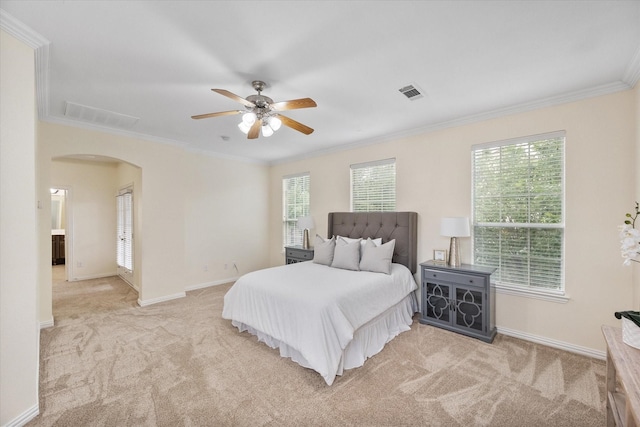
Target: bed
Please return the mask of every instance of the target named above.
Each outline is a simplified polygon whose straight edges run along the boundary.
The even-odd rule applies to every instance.
[[[362,366],[366,360],[381,351],[385,344],[402,332],[409,330],[418,309],[415,293],[417,287],[414,276],[417,266],[417,214],[413,212],[335,212],[328,215],[328,239],[316,238],[316,260],[290,264],[248,273],[237,280],[224,297],[223,318],[228,319],[242,332],[247,331],[272,348],[278,348],[282,357],[288,357],[302,366],[317,371],[329,386],[344,370]],[[347,250],[352,257],[357,246],[360,267],[364,270],[352,269],[323,261],[320,249],[325,253],[332,239],[335,243],[336,263]],[[378,256],[386,252],[388,262],[379,262]]]

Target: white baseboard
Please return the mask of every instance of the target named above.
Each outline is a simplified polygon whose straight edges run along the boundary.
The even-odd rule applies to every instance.
[[[564,342],[519,331],[501,327],[497,327],[497,332],[509,336],[525,340],[574,353],[586,356],[603,360],[606,360],[606,352],[576,345]]]
[[[74,282],[72,281],[79,281],[96,279],[110,277],[117,276],[117,273],[103,273],[99,274],[83,276],[80,276],[74,277],[68,281]]]
[[[19,427],[23,426],[35,418],[39,415],[39,406],[40,405],[36,404],[20,415],[7,423],[2,427]]]
[[[138,299],[138,304],[142,307],[167,301],[181,298],[186,297],[186,293],[185,292],[176,293],[176,294],[145,300]]]
[[[205,288],[213,286],[216,286],[229,283],[231,282],[235,282],[238,278],[239,277],[233,277],[231,278],[218,280],[189,286],[185,287],[185,291],[191,291]]]
[[[54,320],[53,315],[50,319],[43,321],[40,322],[40,329],[44,329],[46,328],[53,327],[54,325]]]

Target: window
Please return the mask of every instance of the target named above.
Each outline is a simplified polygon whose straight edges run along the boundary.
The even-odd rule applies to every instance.
[[[387,159],[385,160],[351,165],[351,212],[370,211],[396,211],[396,182],[395,159]]]
[[[117,198],[117,265],[129,273],[133,271],[133,204],[132,197],[133,193],[131,187],[121,191]]]
[[[473,255],[475,264],[498,267],[491,279],[499,286],[519,288],[534,293],[562,293],[564,287],[562,255],[564,238],[564,132],[472,146],[473,180]]]
[[[283,246],[302,245],[302,230],[298,228],[297,221],[299,217],[308,216],[310,212],[310,195],[309,191],[310,183],[310,175],[306,173],[283,178]]]

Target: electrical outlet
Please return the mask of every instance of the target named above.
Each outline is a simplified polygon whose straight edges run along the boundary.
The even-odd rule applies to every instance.
[[[83,266],[83,262],[79,261],[77,263],[77,267],[80,268],[84,267]]]
[[[228,265],[226,262],[224,265],[224,269],[227,270],[228,269]]]
[[[203,271],[206,272],[208,271],[208,265],[204,265],[203,267]]]

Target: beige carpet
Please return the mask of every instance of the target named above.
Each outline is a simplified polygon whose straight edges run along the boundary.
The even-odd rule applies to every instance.
[[[368,426],[482,426],[604,426],[604,402],[605,363],[600,361],[500,335],[490,344],[415,322],[411,330],[397,337],[361,368],[348,371],[329,388],[318,374],[285,359],[247,333],[240,333],[221,317],[223,297],[230,284],[189,292],[185,298],[142,308],[136,305],[137,295],[118,278],[54,284],[54,327],[41,331],[40,415],[28,425],[89,426],[289,426],[359,425]]]

